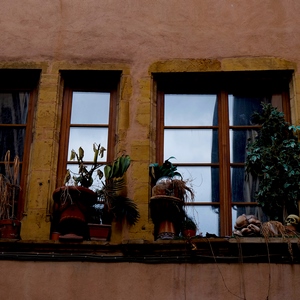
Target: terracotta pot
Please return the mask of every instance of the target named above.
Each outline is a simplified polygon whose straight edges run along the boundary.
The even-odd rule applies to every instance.
[[[175,235],[175,228],[173,222],[166,220],[160,222],[158,232],[157,239],[163,239],[161,240],[170,239],[174,239]]]
[[[54,227],[57,231],[61,232],[59,239],[68,240],[80,239],[80,240],[88,238],[87,219],[87,214],[89,207],[90,207],[97,202],[97,196],[95,192],[87,188],[79,186],[64,186],[56,189],[53,193],[53,199],[55,204],[54,209],[55,220],[54,223]]]
[[[185,229],[183,232],[184,237],[188,237],[187,238],[196,236],[196,230],[192,229]]]
[[[102,224],[98,224],[88,223],[89,233],[91,241],[92,240],[101,240],[105,241],[109,239],[110,234],[111,230],[111,225]]]
[[[164,195],[157,195],[150,198],[150,216],[154,224],[154,236],[158,239],[171,239],[178,235],[180,230],[180,227],[184,218],[183,201],[176,197]],[[170,224],[166,233],[167,234],[162,234],[162,227],[166,225],[167,220]],[[175,229],[173,230],[171,226]]]
[[[53,199],[56,204],[58,204],[59,208],[61,211],[63,210],[73,203],[77,204],[81,210],[85,210],[86,208],[91,206],[97,202],[97,196],[95,192],[87,188],[79,186],[64,186],[56,189],[53,193]]]
[[[58,232],[52,232],[51,236],[51,240],[59,240],[60,235],[62,235]]]
[[[20,232],[21,222],[17,220],[6,219],[4,220],[0,220],[0,230],[1,238],[6,239],[20,239]]]

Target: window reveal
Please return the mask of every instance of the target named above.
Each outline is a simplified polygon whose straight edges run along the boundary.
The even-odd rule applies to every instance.
[[[261,110],[261,102],[271,103],[286,113],[287,121],[289,117],[287,89],[282,87],[280,91],[273,88],[254,87],[251,81],[252,90],[247,85],[247,79],[243,84],[244,90],[239,85],[236,91],[230,84],[228,88],[216,80],[215,93],[201,93],[201,85],[198,86],[199,93],[186,93],[190,90],[184,88],[185,81],[181,81],[180,93],[172,93],[172,88],[165,88],[167,93],[159,89],[161,80],[158,80],[157,116],[158,144],[157,155],[161,161],[173,156],[177,159],[173,161],[183,177],[190,180],[195,192],[195,202],[187,204],[187,211],[198,221],[198,226],[203,235],[209,233],[223,236],[230,235],[236,218],[243,213],[256,215],[260,220],[264,220],[265,216],[257,205],[254,196],[257,183],[245,181],[245,174],[244,165],[246,154],[246,146],[248,138],[255,138],[257,126],[251,123],[252,112]],[[168,81],[165,73],[164,79]]]
[[[20,167],[19,178],[17,184],[21,187],[19,195],[19,199],[18,203],[15,203],[14,215],[19,221],[22,217],[24,206],[25,183],[32,137],[32,130],[34,114],[34,109],[37,95],[36,88],[40,74],[40,70],[0,70],[0,75],[1,79],[0,84],[0,162],[0,173],[5,174],[4,158],[7,151],[10,150],[10,163],[12,167],[15,156],[18,156],[20,161]]]
[[[73,148],[76,152],[80,146],[85,150],[84,156],[87,165],[92,164],[94,156],[93,147],[94,143],[100,144],[108,150],[104,152],[104,156],[101,160],[104,162],[112,160],[114,156],[113,152],[115,131],[117,86],[120,76],[120,72],[115,72],[112,77],[104,72],[93,72],[77,71],[73,72],[62,72],[66,79],[63,103],[63,112],[60,149],[58,171],[58,180],[57,185],[61,187],[67,169],[75,173],[79,172],[77,162],[70,161],[70,154]]]

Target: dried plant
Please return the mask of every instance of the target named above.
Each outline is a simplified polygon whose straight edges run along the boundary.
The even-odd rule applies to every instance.
[[[193,201],[194,199],[194,192],[192,188],[187,185],[187,181],[177,179],[173,179],[172,182],[173,186],[173,190],[177,190],[178,192],[178,198],[181,199],[186,202],[189,200]]]
[[[16,208],[17,200],[19,195],[20,187],[18,183],[19,179],[20,165],[19,157],[15,156],[12,167],[10,161],[10,151],[8,150],[5,155],[4,162],[5,170],[5,174],[0,174],[0,219],[15,219],[16,217],[15,206]]]

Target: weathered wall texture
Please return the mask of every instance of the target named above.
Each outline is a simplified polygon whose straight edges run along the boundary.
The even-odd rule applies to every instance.
[[[142,0],[138,1],[128,0],[123,1],[115,0],[92,1],[64,0],[43,1],[31,0],[25,6],[23,0],[16,0],[12,3],[8,0],[4,0],[1,4],[1,17],[0,60],[66,60],[90,62],[99,61],[121,61],[131,63],[141,72],[151,62],[161,59],[184,58],[210,58],[252,56],[270,56],[281,57],[298,62],[300,57],[297,51],[300,45],[299,38],[300,23],[298,15],[300,5],[299,1],[269,0],[261,2],[254,0],[245,1],[231,0],[206,0],[200,1],[194,0],[158,1]]]
[[[25,216],[22,222],[22,239],[49,240],[51,196],[55,186],[61,112],[61,86],[59,70],[66,69],[122,70],[118,124],[121,141],[118,147],[126,150],[134,160],[128,177],[130,187],[129,196],[137,200],[141,215],[141,221],[128,232],[120,232],[113,238],[118,242],[125,238],[152,240],[153,227],[148,218],[148,207],[149,185],[148,166],[153,157],[154,142],[151,135],[152,117],[152,89],[151,72],[159,72],[261,70],[294,70],[294,77],[291,83],[291,105],[293,122],[300,124],[300,75],[298,71],[300,62],[300,0],[246,0],[174,0],[170,1],[134,0],[28,0],[2,0],[0,14],[0,68],[32,68],[41,70],[41,76],[27,187]],[[195,265],[173,264],[165,265],[84,263],[24,262],[1,261],[0,299],[146,299],[252,299],[279,299],[298,298],[299,265],[218,265],[202,264]],[[268,295],[269,278],[270,290]]]
[[[274,300],[289,299],[298,299],[300,289],[297,283],[300,279],[300,265],[294,265],[242,264],[238,265],[220,264],[200,264],[196,265],[186,264],[152,264],[126,263],[107,263],[69,262],[65,263],[55,262],[16,262],[4,261],[0,263],[1,270],[7,270],[6,275],[0,277],[0,299],[19,300],[48,300],[57,299],[61,300],[76,299],[129,300],[154,300],[196,300],[200,299],[209,300],[234,300],[238,299],[257,300],[270,299]],[[15,282],[13,288],[3,288]]]

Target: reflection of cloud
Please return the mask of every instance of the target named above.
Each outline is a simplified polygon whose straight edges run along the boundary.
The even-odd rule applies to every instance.
[[[164,159],[173,156],[177,158],[172,163],[211,163],[213,129],[165,129],[164,134]],[[165,125],[170,126],[174,125],[179,126],[212,126],[217,95],[165,95]],[[189,183],[192,187],[195,193],[195,202],[212,202],[211,166],[192,166],[190,167],[178,167],[178,171],[182,174],[185,180],[189,179]],[[199,206],[195,205],[187,207],[187,211],[190,216],[194,218],[198,226],[198,235],[201,231],[205,236],[206,232],[219,235],[219,215],[212,208],[212,206]]]
[[[212,136],[213,130],[209,129],[202,130],[192,129],[166,129],[164,133],[164,153],[165,157],[175,156],[178,162],[197,162],[206,163],[211,162],[212,140]]]
[[[83,148],[85,152],[84,159],[86,161],[92,161],[94,157],[93,146],[94,143],[100,144],[107,149],[108,131],[109,103],[110,105],[110,93],[96,92],[73,92],[71,119],[71,124],[79,125],[78,127],[71,127],[70,134],[68,152],[68,159],[72,148],[78,153],[79,146]],[[97,128],[92,126],[93,124],[98,125],[103,125],[106,127]],[[80,127],[81,124],[90,125],[92,127]],[[106,152],[104,152],[104,157],[100,160],[105,161],[106,159]]]
[[[219,235],[219,214],[217,214],[214,210],[213,211],[211,206],[186,206],[186,210],[189,216],[191,216],[196,222],[198,228],[197,233],[198,234],[202,233],[204,237],[205,236],[207,232],[213,234]]]
[[[80,146],[84,149],[84,161],[92,161],[94,157],[93,144],[95,143],[99,144],[100,143],[103,147],[107,149],[107,144],[108,128],[79,128],[71,128],[70,133],[69,143],[68,158],[73,148],[77,154]],[[104,156],[102,160],[106,160],[106,150]]]
[[[195,193],[195,201],[198,202],[211,202],[212,200],[211,189],[211,167],[205,167],[178,167],[178,171],[183,175],[184,180],[189,180],[187,184],[191,185]]]
[[[189,125],[208,126],[212,125],[213,114],[217,97],[216,95],[207,95],[193,94],[189,95],[183,94],[165,94],[165,125],[172,125],[185,126]]]
[[[109,111],[110,95],[109,93],[97,92],[73,92],[72,107],[71,120],[71,124],[108,124]]]

